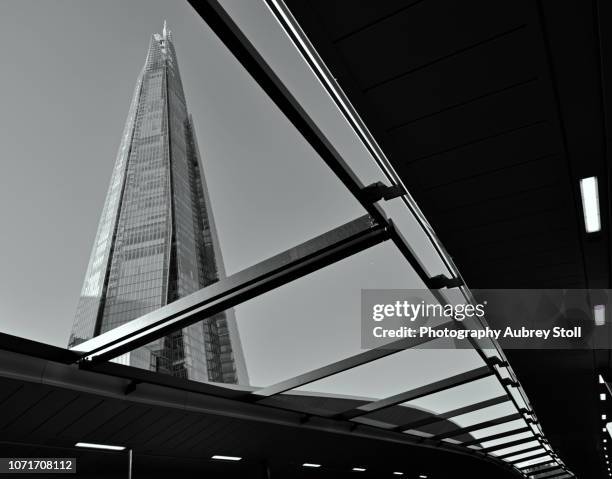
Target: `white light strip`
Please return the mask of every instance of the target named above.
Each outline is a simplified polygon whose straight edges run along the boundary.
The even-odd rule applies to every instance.
[[[596,305],[593,307],[594,321],[596,326],[601,326],[605,324],[605,318],[606,314],[605,305]],[[603,384],[601,376],[599,376],[600,380],[600,384],[601,382]]]
[[[598,191],[598,184],[597,177],[593,176],[593,177],[584,178],[580,180],[580,186],[583,208],[586,233],[593,233],[601,230],[600,213]]]
[[[213,454],[212,459],[216,460],[235,461],[239,461],[243,458],[235,456],[218,455],[214,455]]]
[[[308,463],[303,463],[303,467],[318,468],[322,466],[320,464]]]
[[[353,467],[352,469],[353,471],[362,472],[363,472],[367,470],[364,468],[357,467]]]
[[[403,472],[393,472],[394,475],[403,475]]]
[[[77,442],[75,445],[76,447],[87,448],[97,449],[112,450],[119,451],[127,449],[123,446],[119,446],[99,444],[93,443],[81,442]]]

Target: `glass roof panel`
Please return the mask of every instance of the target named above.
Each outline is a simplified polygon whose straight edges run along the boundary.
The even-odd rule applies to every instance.
[[[407,391],[483,366],[484,362],[473,350],[425,349],[409,349],[310,384],[296,389],[302,391],[312,391],[345,395],[360,397],[374,400],[383,398]]]
[[[536,465],[536,464],[548,462],[552,460],[551,456],[548,455],[543,457],[535,459],[529,460],[514,464],[517,468],[521,468],[532,465]]]
[[[467,406],[477,402],[493,398],[504,394],[504,389],[495,377],[490,376],[430,395],[429,396],[402,403],[402,405],[423,409],[435,414],[441,414],[456,409]]]
[[[530,432],[525,432],[517,434],[505,437],[505,438],[492,441],[488,441],[481,444],[483,448],[495,447],[502,444],[506,443],[510,443],[517,440],[533,437],[533,434]],[[491,452],[492,455],[503,455],[508,453],[517,452],[524,449],[534,446],[538,444],[538,443],[534,436],[534,441],[528,442]]]
[[[537,450],[531,451],[525,453],[519,454],[505,458],[504,460],[511,462],[516,460],[529,458],[531,456],[540,454],[544,452],[546,452],[546,451],[543,447]]]
[[[526,422],[522,419],[518,419],[509,422],[494,426],[487,427],[470,433],[476,438],[481,438],[490,436],[496,434],[501,433],[515,429],[526,426]]]
[[[492,406],[459,416],[453,417],[453,421],[463,427],[473,426],[472,425],[515,413],[516,409],[511,402],[504,403]]]

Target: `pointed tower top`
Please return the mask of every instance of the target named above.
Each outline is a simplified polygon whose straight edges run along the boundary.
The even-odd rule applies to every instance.
[[[168,37],[167,36],[167,28],[166,21],[164,18],[163,28],[162,33],[164,38]]]

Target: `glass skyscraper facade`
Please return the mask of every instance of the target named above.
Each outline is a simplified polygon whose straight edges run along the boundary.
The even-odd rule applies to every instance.
[[[91,255],[69,342],[72,346],[119,326],[215,282],[225,274],[222,258],[192,120],[188,113],[171,32],[164,22],[163,33],[152,35],[143,69],[138,77]],[[234,313],[228,310],[116,358],[116,362],[199,381],[247,384],[248,380]]]

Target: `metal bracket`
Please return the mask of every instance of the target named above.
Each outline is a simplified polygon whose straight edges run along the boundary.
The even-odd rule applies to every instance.
[[[449,289],[457,287],[463,286],[464,284],[461,278],[457,277],[449,278],[444,275],[438,275],[431,278],[427,281],[427,285],[429,289],[438,289],[447,288]]]
[[[128,395],[135,391],[138,384],[140,384],[141,381],[137,380],[132,380],[127,386],[124,391],[124,395]]]
[[[496,356],[491,356],[488,360],[487,362],[492,366],[504,367],[509,367],[509,363],[508,362],[501,359],[500,357]]]
[[[406,190],[400,185],[396,185],[388,186],[379,181],[371,184],[363,188],[360,193],[363,200],[372,203],[374,203],[383,199],[386,201],[393,199],[406,194]]]
[[[515,387],[519,387],[519,383],[515,381],[510,378],[505,378],[501,381],[502,383],[502,385],[507,386]]]

